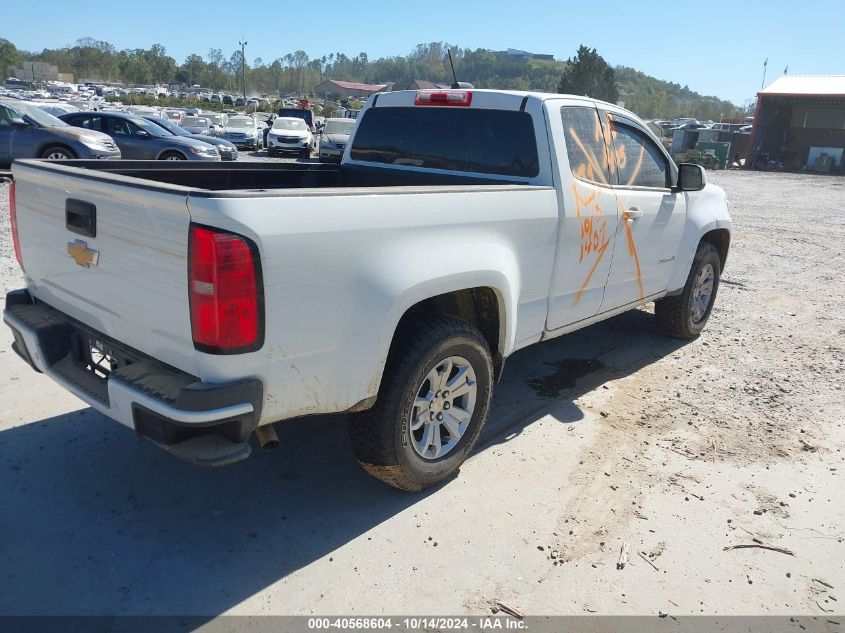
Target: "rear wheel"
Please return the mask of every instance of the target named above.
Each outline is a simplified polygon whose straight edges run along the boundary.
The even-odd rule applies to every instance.
[[[492,359],[485,340],[477,329],[465,321],[451,316],[433,316],[405,323],[397,333],[391,354],[386,364],[376,404],[370,410],[350,415],[349,426],[353,449],[360,464],[368,473],[399,489],[417,491],[445,480],[457,471],[472,449],[487,418],[492,388]]]
[[[169,151],[171,152],[167,152],[160,157],[161,160],[186,160],[185,156],[179,152],[173,151]]]
[[[51,146],[46,148],[41,154],[41,158],[52,160],[65,160],[77,158],[77,155],[71,150],[63,146]]]
[[[661,299],[655,302],[655,315],[658,329],[662,334],[679,339],[693,339],[699,336],[709,318],[716,298],[721,272],[721,261],[716,247],[706,242],[699,244],[685,287],[681,294]]]

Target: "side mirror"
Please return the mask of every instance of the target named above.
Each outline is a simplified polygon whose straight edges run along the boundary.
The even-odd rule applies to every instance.
[[[12,117],[9,121],[12,126],[22,128],[31,126],[28,122],[22,118],[16,117]]]
[[[135,131],[135,136],[139,138],[146,139],[151,137],[151,134],[145,130],[140,129]]]
[[[678,189],[681,191],[700,191],[705,187],[706,183],[705,170],[701,165],[690,163],[682,163],[677,167],[679,168],[678,177]]]

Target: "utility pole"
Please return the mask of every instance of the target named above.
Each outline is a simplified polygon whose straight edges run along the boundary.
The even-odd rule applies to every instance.
[[[245,41],[238,41],[242,49],[242,79],[243,97],[245,101],[246,99],[245,76],[245,47],[249,42]]]
[[[761,84],[761,91],[765,86],[765,80],[767,68],[768,58],[765,59],[763,66],[764,66],[763,73],[763,78]]]

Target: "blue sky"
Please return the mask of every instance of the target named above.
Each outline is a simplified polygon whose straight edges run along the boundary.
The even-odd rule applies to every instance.
[[[845,74],[845,0],[767,0],[635,2],[616,0],[572,3],[566,2],[452,0],[323,2],[287,0],[258,3],[229,0],[144,0],[140,2],[95,3],[90,0],[37,0],[32,3],[9,2],[3,7],[0,36],[27,50],[62,47],[85,35],[112,42],[117,48],[146,48],[158,42],[180,63],[193,51],[204,56],[210,48],[221,48],[228,57],[237,47],[240,38],[247,38],[247,60],[260,57],[266,62],[301,48],[314,58],[337,51],[353,56],[364,50],[372,58],[406,54],[419,42],[444,41],[464,47],[503,50],[510,47],[553,55],[560,60],[572,56],[580,43],[596,48],[610,63],[631,66],[656,77],[688,85],[692,90],[741,103],[753,97],[761,84],[764,58],[769,60],[767,82],[779,76],[788,64],[790,74]],[[47,20],[35,19],[33,11]]]

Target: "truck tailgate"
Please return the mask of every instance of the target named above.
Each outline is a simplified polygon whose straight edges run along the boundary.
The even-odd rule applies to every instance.
[[[33,296],[86,325],[178,369],[196,375],[195,351],[193,347],[188,299],[187,256],[190,218],[186,203],[188,188],[171,185],[159,186],[136,179],[104,174],[93,174],[60,165],[23,162],[14,164],[17,220],[24,272]],[[88,217],[94,223],[93,230],[79,226],[88,223]]]

